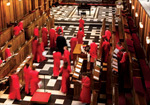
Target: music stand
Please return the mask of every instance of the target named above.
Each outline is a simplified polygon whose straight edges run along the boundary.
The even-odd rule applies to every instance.
[[[41,70],[39,73],[39,75],[44,75],[44,93],[45,91],[45,75],[49,75],[49,71]]]

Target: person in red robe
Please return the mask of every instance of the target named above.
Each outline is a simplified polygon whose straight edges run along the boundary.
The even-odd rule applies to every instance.
[[[84,32],[84,21],[81,16],[81,19],[79,21],[79,31],[81,27],[83,34]]]
[[[47,59],[46,58],[46,56],[45,58],[42,54],[44,50],[44,43],[43,43],[41,38],[40,37],[37,49],[37,62],[41,62]]]
[[[92,70],[94,66],[95,65],[93,65],[95,61],[97,58],[97,44],[95,42],[95,38],[92,43],[90,45],[90,52],[89,50],[90,56],[90,70]]]
[[[90,104],[91,98],[91,93],[90,86],[91,84],[90,79],[84,72],[82,75],[81,85],[82,83],[82,89],[80,95],[80,101],[83,103]]]
[[[20,21],[18,24],[18,26],[22,32],[24,30],[23,27],[23,22],[25,21]]]
[[[61,88],[61,92],[66,93],[67,93],[68,90],[70,86],[70,82],[69,75],[71,71],[68,65],[68,62],[64,62],[64,64],[62,68],[61,66],[60,73],[62,73],[62,77]]]
[[[33,60],[36,60],[37,53],[38,41],[36,36],[32,42],[32,48]]]
[[[9,99],[13,99],[14,101],[14,99],[21,100],[20,91],[20,87],[19,78],[17,74],[16,75],[16,71],[13,71],[11,76],[10,77],[10,88],[9,95]]]
[[[53,76],[59,76],[60,62],[60,61],[62,57],[60,51],[59,53],[57,48],[56,47],[56,52],[53,53],[54,64],[53,71]]]
[[[56,29],[57,34],[60,28],[61,31],[63,35],[63,30],[61,26],[60,27],[60,23]]]
[[[25,86],[25,93],[28,94],[29,94],[29,86],[31,77],[30,76],[31,68],[27,62],[26,67],[25,65],[23,72],[24,70],[24,74]]]
[[[71,56],[71,60],[73,60],[73,52],[75,47],[78,42],[78,40],[75,36],[77,35],[74,34],[70,41],[71,51],[70,52]]]
[[[56,47],[56,33],[55,28],[54,30],[53,28],[49,30],[50,43],[50,48],[52,48],[52,49]]]
[[[106,30],[105,33],[105,35],[101,37],[103,38],[107,38],[108,41],[110,41],[111,36],[111,32],[108,30]]]
[[[67,49],[67,46],[65,46],[64,49],[64,53],[63,58],[64,62],[68,62],[68,66],[70,69],[71,71],[71,66],[70,57],[70,53]]]
[[[92,43],[90,45],[90,55],[91,57],[90,62],[94,62],[97,57],[97,44],[95,42],[95,38]]]
[[[42,40],[44,44],[44,46],[47,46],[48,44],[47,33],[48,35],[48,29],[46,27],[46,23],[42,29]]]
[[[10,49],[11,45],[8,45],[8,48],[5,49],[5,61],[9,56],[10,58],[12,54],[11,53]]]
[[[107,61],[109,54],[110,48],[110,44],[107,39],[104,39],[103,43],[102,44],[102,58],[103,62],[107,62]]]
[[[39,26],[37,24],[34,29],[34,36],[39,37]]]
[[[30,94],[33,95],[36,91],[38,88],[38,82],[40,81],[38,77],[39,74],[40,73],[35,70],[35,67],[33,67],[30,73],[31,78],[30,83]]]
[[[18,36],[21,30],[20,29],[18,25],[16,25],[13,29],[13,34],[16,36]]]
[[[81,28],[80,29],[77,34],[78,44],[83,44],[83,41],[84,33]]]

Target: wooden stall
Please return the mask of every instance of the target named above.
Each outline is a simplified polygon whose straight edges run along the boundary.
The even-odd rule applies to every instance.
[[[7,29],[0,34],[0,47],[4,46],[6,42],[8,42],[12,37],[12,33],[13,27],[11,27]]]
[[[138,31],[138,36],[139,34],[140,41],[144,49],[145,54],[147,58],[148,63],[149,61],[149,67],[150,65],[150,60],[149,53],[150,51],[149,44],[146,43],[146,38],[149,34],[150,30],[150,15],[149,11],[150,7],[149,8],[150,2],[146,1],[136,0],[128,0],[127,4],[129,8],[130,6],[131,8],[131,13],[133,17],[135,23]]]
[[[52,6],[53,0],[0,0],[0,9],[1,7],[0,12],[0,32],[7,28],[12,24],[10,23],[14,23],[16,21],[18,22],[23,18],[29,14],[35,11],[35,15],[34,15],[35,17],[33,18],[37,18],[41,12],[41,15],[44,11],[48,11],[50,6]]]

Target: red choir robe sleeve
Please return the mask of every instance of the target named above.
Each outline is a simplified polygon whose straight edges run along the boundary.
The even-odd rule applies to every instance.
[[[23,30],[23,23],[21,22],[19,22],[18,27],[21,29],[19,30]]]
[[[56,44],[56,31],[54,29],[50,29],[49,33],[50,41],[50,48],[55,48]]]
[[[31,69],[30,65],[27,69],[26,65],[24,68],[24,72],[25,86],[25,90],[26,94],[29,94],[29,84],[31,79],[30,75]]]
[[[5,59],[6,59],[11,56],[11,53],[9,48],[8,47],[5,51]]]
[[[18,36],[20,31],[20,28],[17,26],[15,26],[13,30],[13,34],[16,36]]]
[[[42,41],[39,45],[38,43],[37,54],[37,62],[41,62],[45,60],[46,60],[46,56],[45,58],[42,54],[44,50],[44,45]]]
[[[38,37],[39,37],[39,29],[38,28],[34,28],[34,35]]]
[[[38,40],[33,40],[32,44],[32,48],[33,60],[35,60],[37,55],[37,50],[38,44]]]
[[[38,82],[40,81],[38,77],[38,73],[39,74],[37,71],[33,71],[32,69],[31,73],[31,77],[30,86],[30,92],[32,96],[36,91],[38,88]]]
[[[19,78],[16,74],[12,74],[14,75],[11,75],[10,90],[9,95],[9,99],[15,99],[20,100],[21,99],[20,92],[20,87]]]
[[[47,46],[48,45],[48,41],[47,36],[48,32],[47,28],[43,27],[45,28],[42,28],[42,40],[44,44],[44,46]]]

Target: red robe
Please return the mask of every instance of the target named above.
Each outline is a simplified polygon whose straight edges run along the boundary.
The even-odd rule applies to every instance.
[[[43,28],[42,29],[42,40],[44,44],[44,46],[47,46],[48,45],[48,41],[47,37],[48,31],[46,27],[45,27]]]
[[[61,57],[61,53],[59,52],[55,52],[54,54],[53,52],[54,65],[53,70],[53,74],[54,76],[58,76],[59,74],[60,63]]]
[[[107,38],[108,41],[110,41],[111,36],[111,32],[108,30],[106,30],[105,33],[105,35],[101,37],[103,38]]]
[[[68,50],[64,50],[64,59],[63,57],[64,62],[67,61],[68,62],[68,66],[70,69],[71,71],[71,69],[70,56],[70,52]]]
[[[90,78],[88,77],[84,77],[86,78],[82,78],[82,89],[80,95],[80,99],[82,103],[90,103],[91,99],[90,86],[91,82],[90,84]]]
[[[50,43],[50,48],[55,48],[56,44],[56,31],[54,29],[50,29],[49,31]]]
[[[2,62],[4,61],[0,60],[0,64],[4,63]]]
[[[91,58],[90,61],[93,62],[94,62],[94,59],[97,58],[97,44],[94,43],[96,42],[94,42],[90,44],[90,54]]]
[[[84,20],[80,19],[79,22],[79,30],[81,27],[84,34]]]
[[[13,30],[13,34],[16,36],[18,36],[20,31],[20,28],[17,26],[15,26]]]
[[[29,86],[31,77],[30,76],[31,68],[29,66],[28,69],[25,65],[24,70],[24,74],[25,86],[25,90],[26,94],[29,94]]]
[[[106,41],[105,40],[102,44],[102,49],[103,49],[102,53],[103,61],[106,62],[107,62],[108,57],[109,55],[110,47],[110,43]]]
[[[56,29],[57,34],[58,32],[58,30],[61,29],[62,34],[63,32],[63,31],[62,27],[58,26]]]
[[[10,48],[6,48],[5,53],[5,60],[9,57],[11,56]]]
[[[61,86],[61,90],[63,93],[67,93],[68,89],[69,89],[70,83],[69,75],[71,71],[68,65],[67,69],[66,69],[62,67],[60,71],[62,74],[62,79]]]
[[[21,30],[23,30],[23,24],[24,23],[20,22],[19,21],[18,26],[20,29]]]
[[[15,99],[20,100],[21,99],[20,92],[20,88],[19,79],[18,75],[14,74],[13,75],[12,74],[10,78],[11,78],[10,86],[9,99]]]
[[[37,52],[37,62],[41,62],[47,59],[42,55],[42,54],[44,50],[44,43],[42,41],[39,45],[38,43]]]
[[[71,59],[73,59],[73,52],[76,45],[78,41],[79,40],[75,37],[73,37],[72,39],[71,37],[70,43],[71,49],[70,54],[71,52]]]
[[[40,37],[39,36],[39,29],[35,27],[34,30],[34,36]]]
[[[123,48],[125,47],[116,45],[116,48],[120,51],[121,49],[125,49]]]
[[[120,63],[125,63],[126,62],[128,57],[128,53],[126,52],[124,52],[121,60]]]
[[[30,74],[31,78],[30,85],[30,92],[32,96],[36,91],[38,88],[38,82],[40,81],[38,77],[39,72],[31,70]]]
[[[33,40],[32,43],[32,48],[33,60],[35,60],[37,55],[37,50],[38,44],[38,40]]]
[[[79,30],[77,34],[78,44],[83,44],[83,42],[84,32]]]

